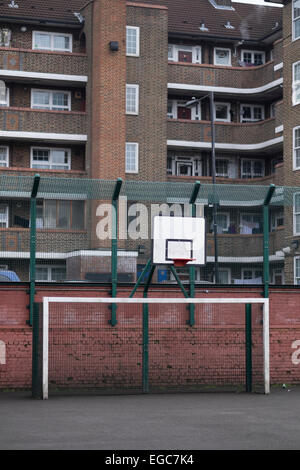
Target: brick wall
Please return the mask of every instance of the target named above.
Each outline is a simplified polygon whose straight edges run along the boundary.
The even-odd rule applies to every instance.
[[[167,86],[167,59],[166,55],[168,39],[168,19],[167,10],[163,8],[153,8],[141,5],[127,7],[127,26],[140,26],[140,57],[127,57],[127,84],[139,84],[139,115],[126,116],[126,142],[139,142],[139,171],[137,175],[127,173],[127,179],[158,181],[164,181],[166,176],[167,149],[166,144],[167,137],[166,130]]]
[[[201,318],[197,312],[195,327],[186,326],[189,312],[181,306],[167,305],[154,310],[150,309],[150,381],[152,385],[164,384],[171,387],[177,384],[188,386],[199,383],[225,384],[232,376],[232,382],[239,383],[244,377],[244,324],[241,320],[241,313],[234,308],[202,308]],[[85,311],[86,326],[81,325],[81,340],[69,330],[78,318],[78,309],[74,308],[61,314],[58,309],[52,315],[56,346],[50,344],[50,371],[53,381],[84,386],[94,377],[95,370],[101,371],[100,383],[104,387],[139,387],[141,383],[141,313],[133,308],[117,313],[118,323],[115,328],[109,327],[110,309],[97,307],[97,317],[92,308]],[[5,358],[0,365],[0,389],[15,388],[31,388],[31,349],[32,345],[31,328],[25,323],[28,318],[26,285],[13,288],[1,285],[0,289],[2,302],[0,308],[0,340],[5,347]],[[272,384],[285,383],[295,384],[300,382],[299,346],[295,342],[300,340],[300,327],[299,290],[295,288],[270,288],[270,360]],[[44,296],[109,296],[109,287],[66,286],[40,285],[37,289],[37,301],[41,301]],[[253,307],[253,369],[258,381],[262,363],[261,323],[262,313],[260,307]],[[261,290],[253,287],[221,289],[210,286],[207,290],[197,288],[197,296],[206,297],[261,297]],[[150,297],[182,297],[178,288],[151,288]],[[60,346],[60,373],[54,373],[54,367],[59,344]],[[88,354],[90,358],[86,363],[86,370],[74,369],[74,364],[84,363]],[[120,296],[128,297],[129,289],[121,286],[118,292]],[[75,362],[70,361],[61,353],[65,350]],[[55,324],[58,312],[60,320]],[[71,367],[67,373],[64,368]]]

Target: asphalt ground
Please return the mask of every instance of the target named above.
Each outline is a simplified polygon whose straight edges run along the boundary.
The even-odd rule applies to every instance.
[[[171,451],[188,449],[201,450],[300,450],[300,387],[283,388],[277,387],[271,390],[271,395],[238,393],[197,393],[95,396],[54,396],[45,401],[32,399],[30,393],[24,392],[8,393],[0,392],[0,450],[151,450],[167,449]]]

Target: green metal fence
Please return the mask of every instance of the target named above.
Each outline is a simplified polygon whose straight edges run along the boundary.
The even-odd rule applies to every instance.
[[[200,181],[186,182],[111,181],[79,178],[46,177],[42,175],[28,176],[18,176],[7,173],[0,176],[1,276],[5,270],[15,273],[20,281],[30,282],[30,322],[32,318],[36,282],[61,282],[110,283],[113,298],[117,293],[118,285],[122,283],[145,283],[151,270],[151,223],[153,215],[177,215],[204,216],[206,220],[207,244],[207,263],[204,267],[175,270],[160,266],[153,273],[152,281],[163,285],[180,283],[181,290],[193,298],[197,286],[210,284],[233,285],[261,284],[263,295],[268,296],[269,284],[300,284],[300,250],[298,246],[300,235],[300,188],[235,184],[205,184]],[[111,321],[113,325],[116,321],[113,307]],[[193,310],[189,319],[193,322]]]

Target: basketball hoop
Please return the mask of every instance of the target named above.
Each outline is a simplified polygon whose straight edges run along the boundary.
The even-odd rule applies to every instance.
[[[188,262],[193,261],[196,259],[194,258],[175,258],[173,259],[174,263],[174,266],[177,267],[184,267]]]

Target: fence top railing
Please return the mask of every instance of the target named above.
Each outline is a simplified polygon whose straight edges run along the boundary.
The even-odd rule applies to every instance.
[[[191,182],[131,181],[124,180],[120,189],[119,196],[134,201],[176,203],[189,203],[194,192],[196,184],[200,185],[195,202],[197,204],[205,204],[216,203],[221,206],[246,207],[250,206],[258,207],[263,205],[270,189],[269,185],[218,184]],[[107,180],[67,177],[52,177],[40,175],[40,182],[36,198],[53,199],[111,200],[115,195],[116,180]],[[35,175],[29,176],[7,174],[0,175],[0,198],[17,198],[30,199],[32,192]],[[271,201],[272,206],[293,206],[296,194],[300,194],[300,187],[276,186]]]

